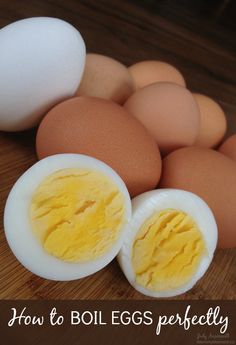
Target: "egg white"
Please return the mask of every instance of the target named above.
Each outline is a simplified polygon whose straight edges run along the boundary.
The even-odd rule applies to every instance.
[[[136,197],[132,200],[133,216],[130,223],[130,227],[124,242],[117,258],[123,272],[130,283],[136,290],[145,295],[152,297],[172,297],[184,293],[192,288],[196,283],[204,274],[208,268],[212,260],[216,246],[218,237],[217,226],[212,212],[206,203],[196,195],[186,191],[174,189],[161,189],[144,193]],[[198,268],[191,280],[186,284],[176,289],[164,291],[153,291],[142,286],[137,283],[135,273],[132,264],[132,250],[136,235],[145,221],[155,213],[167,209],[174,209],[181,210],[189,215],[193,218],[202,234],[205,242],[207,253],[203,255]]]
[[[127,232],[128,223],[131,217],[131,200],[127,189],[123,181],[115,171],[103,162],[85,155],[75,154],[58,154],[41,160],[28,169],[17,181],[13,187],[8,197],[5,208],[4,215],[4,227],[7,240],[12,251],[21,264],[33,273],[43,278],[60,281],[64,281],[78,279],[89,275],[96,272],[104,267],[113,260],[119,251]],[[89,169],[101,172],[113,181],[124,197],[125,202],[124,209],[124,217],[127,221],[120,231],[118,240],[113,245],[110,250],[98,258],[94,260],[82,263],[68,263],[48,254],[37,240],[31,229],[29,213],[29,208],[31,203],[32,195],[42,181],[51,174],[59,170],[67,168],[82,168]]]

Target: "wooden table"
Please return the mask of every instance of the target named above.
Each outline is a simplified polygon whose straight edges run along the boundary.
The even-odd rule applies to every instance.
[[[31,0],[0,0],[0,27],[19,19],[34,16],[52,16],[61,18],[69,22],[79,29],[86,42],[88,51],[109,55],[128,65],[140,60],[151,59],[160,59],[173,64],[178,67],[185,77],[190,90],[205,93],[219,102],[227,114],[228,124],[228,134],[236,132],[236,93],[235,80],[236,74],[235,39],[236,7],[234,1],[213,1],[210,6],[206,1],[162,1],[148,0],[144,1],[74,0],[49,0],[45,1]],[[32,274],[21,266],[10,251],[5,239],[3,229],[0,231],[0,298],[47,299],[145,299],[129,285],[115,261],[98,273],[81,280],[70,282],[53,282],[42,279]],[[36,162],[35,147],[35,130],[22,133],[0,133],[0,195],[1,229],[5,201],[13,184],[24,171]],[[210,268],[204,277],[191,291],[177,298],[182,299],[234,299],[236,295],[236,249],[218,250]]]

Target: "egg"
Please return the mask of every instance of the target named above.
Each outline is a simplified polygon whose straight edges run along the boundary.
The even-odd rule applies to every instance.
[[[236,247],[236,171],[236,166],[235,162],[217,151],[196,147],[178,149],[163,159],[163,172],[159,187],[164,188],[173,188],[182,189],[196,194],[204,200],[213,211],[218,226],[219,236],[218,246],[222,248]]]
[[[225,115],[221,107],[212,99],[204,95],[200,94],[193,94],[194,97],[198,105],[200,112],[200,130],[196,140],[195,145],[202,147],[209,148],[213,148],[217,146],[222,140],[225,134],[227,128],[227,124]]]
[[[132,196],[136,195],[148,190],[155,188],[159,180],[161,172],[161,160],[159,150],[154,140],[143,126],[133,117],[128,114],[124,108],[114,102],[92,97],[77,97],[59,104],[50,111],[44,118],[39,127],[37,134],[36,143],[37,154],[40,160],[47,156],[59,153],[82,153],[96,158],[104,162],[113,168],[121,177],[125,182],[129,191]]]
[[[193,145],[196,140],[199,131],[200,123],[200,116],[198,107],[190,91],[183,87],[172,83],[162,82],[164,83],[155,83],[138,90],[128,99],[124,105],[128,112],[138,119],[149,131],[152,134],[156,141],[162,154],[164,155],[178,148]]]
[[[118,260],[123,271],[126,277],[130,283],[136,290],[145,295],[153,297],[172,297],[183,293],[191,289],[204,274],[212,261],[217,241],[217,226],[213,214],[205,202],[197,196],[193,194],[182,190],[166,189],[161,189],[147,192],[132,199],[133,216],[131,220],[129,229],[118,256]]]
[[[116,256],[126,235],[128,223],[131,217],[131,201],[125,185],[119,176],[107,165],[93,158],[84,155],[72,154],[61,154],[48,157],[38,162],[30,168],[20,177],[11,190],[6,203],[4,215],[4,227],[7,240],[11,249],[16,257],[29,271],[43,278],[60,281],[73,280],[87,276],[103,268]]]
[[[7,131],[17,131],[24,130],[37,125],[44,114],[54,105],[63,100],[73,96],[78,88],[83,71],[85,62],[85,47],[84,42],[78,30],[68,23],[60,19],[45,17],[34,17],[15,22],[5,27],[0,30],[0,44],[1,48],[0,61],[0,87],[1,91],[0,96],[0,130]]]
[[[225,140],[219,148],[218,151],[227,156],[236,162],[236,133]]]
[[[111,100],[120,104],[123,104],[129,96],[133,93],[134,89],[134,83],[132,78],[126,66],[116,60],[104,55],[88,53],[86,57],[86,61],[85,68],[82,80],[79,88],[77,94],[80,96],[92,96],[101,98]]]
[[[180,72],[173,66],[165,62],[161,61],[151,60],[143,61],[136,63],[129,67],[129,70],[132,76],[136,86],[136,88],[141,88],[156,82],[168,82],[175,83],[184,87],[186,86],[185,80]]]

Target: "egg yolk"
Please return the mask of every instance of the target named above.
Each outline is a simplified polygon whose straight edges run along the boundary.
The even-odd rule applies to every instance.
[[[31,201],[30,210],[30,217],[32,230],[42,245],[46,252],[62,260],[69,262],[83,262],[95,259],[107,252],[118,239],[121,228],[125,221],[124,212],[124,197],[112,180],[100,172],[86,169],[64,169],[56,172],[47,177],[38,187],[34,193]]]
[[[178,288],[189,282],[196,272],[202,257],[206,251],[204,241],[201,233],[197,225],[191,217],[182,211],[171,209],[166,209],[151,216],[142,226],[138,232],[133,244],[132,253],[132,263],[136,278],[136,282],[140,285],[148,289],[155,291],[164,291]]]

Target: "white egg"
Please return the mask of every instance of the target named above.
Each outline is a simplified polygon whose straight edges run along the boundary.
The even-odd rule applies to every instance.
[[[12,251],[18,260],[30,271],[37,275],[48,279],[61,281],[78,279],[89,275],[101,269],[113,260],[119,251],[127,232],[127,227],[131,217],[131,201],[126,186],[117,173],[104,163],[88,156],[77,154],[59,154],[42,159],[30,168],[20,177],[11,190],[6,203],[4,217],[4,227],[7,240]]]
[[[211,263],[217,242],[217,226],[213,215],[210,209],[204,201],[197,196],[189,192],[175,189],[162,189],[148,192],[136,197],[132,200],[133,216],[130,224],[130,228],[123,245],[118,255],[118,261],[126,277],[130,283],[136,290],[145,295],[153,297],[169,297],[181,294],[192,288],[195,284],[204,274]]]
[[[1,49],[0,60],[0,102],[1,106],[0,111],[0,130],[9,131],[17,131],[24,130],[37,125],[41,118],[52,106],[65,99],[74,95],[79,85],[84,68],[85,62],[85,44],[78,30],[68,23],[59,19],[47,17],[35,17],[18,21],[6,26],[0,30],[0,45]]]

